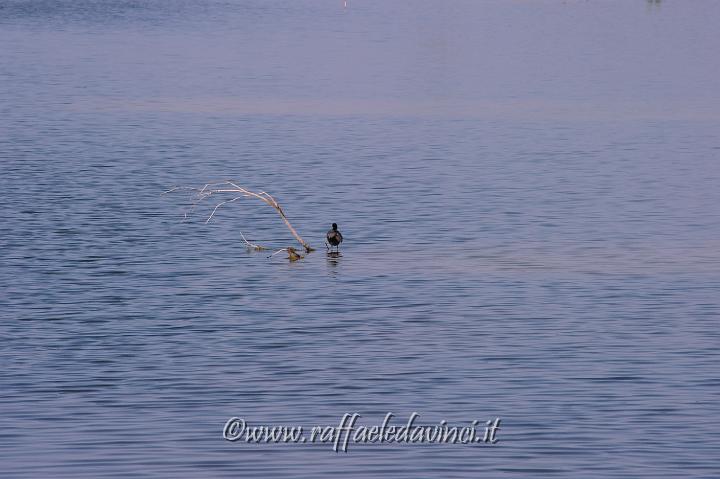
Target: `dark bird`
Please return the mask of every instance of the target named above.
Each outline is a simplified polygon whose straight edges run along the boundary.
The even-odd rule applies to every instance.
[[[339,246],[341,242],[342,244],[343,238],[342,234],[338,230],[337,223],[332,223],[332,229],[328,231],[326,238],[328,243],[330,246],[331,252],[333,246],[337,248],[339,253]]]

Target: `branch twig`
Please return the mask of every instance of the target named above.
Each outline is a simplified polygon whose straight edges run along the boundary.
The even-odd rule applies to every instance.
[[[239,232],[243,240],[248,247],[259,251],[268,249],[268,248],[258,245],[251,243],[245,238],[242,232]]]
[[[291,247],[286,247],[288,248],[283,248],[278,250],[269,256],[267,258],[271,258],[277,254],[282,252],[285,251],[288,253],[288,258],[291,262],[296,261],[303,258],[304,257],[297,253],[295,249]]]

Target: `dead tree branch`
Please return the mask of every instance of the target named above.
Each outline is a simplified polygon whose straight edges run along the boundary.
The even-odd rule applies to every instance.
[[[303,247],[307,253],[314,250],[298,233],[291,224],[281,207],[272,195],[264,191],[254,192],[246,189],[240,186],[233,180],[226,180],[218,182],[208,183],[201,188],[187,187],[175,187],[162,193],[165,194],[177,191],[189,191],[193,192],[191,199],[192,205],[189,211],[185,213],[185,218],[195,209],[198,204],[207,198],[225,196],[233,194],[232,198],[221,201],[215,205],[210,215],[204,223],[208,224],[219,208],[224,205],[238,200],[244,198],[256,198],[275,209],[293,236]],[[240,234],[243,240],[248,247],[258,250],[269,249],[249,242],[241,232]],[[295,261],[291,252],[292,248],[287,248],[291,260]],[[301,258],[295,252],[296,259]]]

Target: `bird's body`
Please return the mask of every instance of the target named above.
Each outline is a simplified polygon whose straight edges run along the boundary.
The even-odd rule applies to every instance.
[[[332,229],[328,231],[326,236],[328,244],[332,247],[337,247],[339,252],[339,245],[343,242],[343,238],[342,234],[338,231],[336,222],[332,224]]]

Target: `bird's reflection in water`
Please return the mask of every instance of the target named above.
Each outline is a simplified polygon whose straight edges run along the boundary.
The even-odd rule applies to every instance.
[[[343,255],[338,252],[328,252],[327,255],[327,263],[329,267],[330,267],[332,272],[336,272],[333,270],[339,265],[340,261],[341,256]]]

